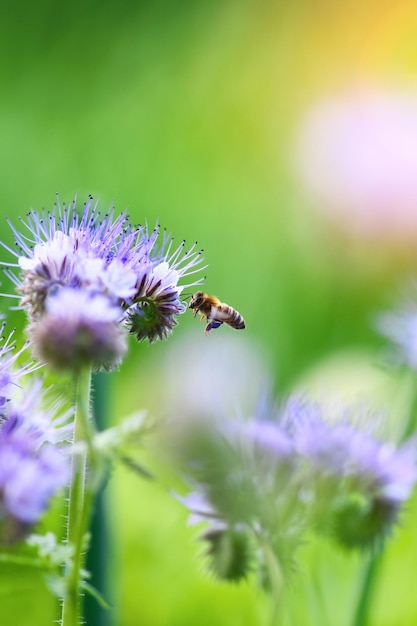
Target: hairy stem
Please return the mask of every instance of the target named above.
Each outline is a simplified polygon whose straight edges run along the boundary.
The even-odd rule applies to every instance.
[[[81,572],[84,560],[85,534],[88,529],[93,499],[93,488],[91,476],[94,464],[94,455],[92,445],[92,425],[90,419],[91,368],[86,368],[78,372],[76,380],[76,390],[72,463],[71,472],[71,480],[69,492],[67,534],[67,543],[74,548],[71,569],[66,572],[67,582],[67,591],[63,601],[61,626],[79,626],[82,616],[81,587]],[[87,472],[91,473],[87,477]]]

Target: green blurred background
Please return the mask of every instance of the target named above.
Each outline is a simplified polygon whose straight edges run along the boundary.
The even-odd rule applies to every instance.
[[[105,211],[112,201],[118,210],[128,209],[134,222],[162,223],[178,240],[197,241],[204,249],[207,263],[205,288],[239,309],[248,323],[244,339],[260,351],[271,368],[274,388],[279,395],[307,385],[322,388],[324,377],[332,393],[369,394],[374,404],[389,402],[397,380],[376,366],[384,345],[371,326],[376,313],[391,303],[396,283],[415,267],[414,246],[354,239],[324,222],[315,211],[297,176],[292,155],[300,121],[310,105],[360,79],[413,81],[417,67],[417,8],[413,2],[297,0],[293,2],[241,0],[125,2],[94,1],[65,3],[40,0],[34,4],[3,2],[0,8],[0,172],[1,238],[12,241],[4,216],[14,219],[31,209],[51,208],[57,191],[64,202],[77,196],[81,204],[91,192]],[[117,469],[106,490],[107,523],[112,537],[103,557],[108,567],[112,603],[111,622],[102,616],[88,623],[127,626],[230,626],[267,624],[269,608],[267,599],[248,585],[221,585],[203,570],[195,529],[186,527],[186,512],[160,488],[144,482],[124,469]],[[358,560],[316,540],[300,553],[300,569],[286,593],[283,623],[293,625],[348,626],[358,583]],[[121,371],[107,378],[110,423],[145,406],[156,412],[155,397],[164,393],[162,372],[168,351],[176,347],[180,369],[183,340],[193,334],[203,359],[209,341],[191,315],[184,315],[170,340],[151,347],[133,344]],[[417,622],[417,604],[412,583],[417,565],[417,540],[413,534],[417,513],[411,506],[389,547],[377,594],[373,623],[377,626],[404,626]],[[42,626],[57,618],[57,609],[39,578],[3,567],[1,577],[0,626]],[[12,323],[22,328],[22,314],[12,314]],[[216,341],[235,331],[222,327]],[[155,455],[147,451],[151,465]]]

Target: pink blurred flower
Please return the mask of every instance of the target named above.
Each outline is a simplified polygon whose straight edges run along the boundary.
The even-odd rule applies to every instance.
[[[323,213],[344,228],[362,235],[392,239],[412,238],[417,236],[417,92],[397,92],[357,89],[319,103],[308,111],[302,122],[296,148],[297,168],[308,192]]]

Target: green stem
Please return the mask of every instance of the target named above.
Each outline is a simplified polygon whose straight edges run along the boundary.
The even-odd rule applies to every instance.
[[[382,555],[380,551],[370,554],[370,557],[364,573],[361,590],[353,622],[354,626],[365,626],[368,622],[370,608],[371,602],[370,602],[374,588],[377,572],[382,559]]]
[[[92,427],[90,417],[91,368],[85,368],[78,373],[76,380],[76,392],[73,445],[75,450],[72,457],[71,480],[69,494],[67,534],[67,544],[72,545],[74,550],[71,569],[66,572],[67,580],[67,592],[63,601],[61,626],[79,626],[82,617],[81,588],[81,572],[84,560],[83,554],[85,533],[88,529],[92,506],[93,496],[93,488],[91,475],[94,463],[94,456],[92,442]],[[87,480],[87,470],[90,474]],[[84,443],[85,447],[78,445]]]
[[[265,559],[265,564],[268,572],[271,589],[271,593],[273,600],[271,618],[271,626],[274,626],[277,622],[280,610],[280,603],[284,580],[281,565],[267,538],[265,538],[259,531],[254,531],[259,545],[263,552]]]
[[[410,437],[415,431],[417,426],[416,422],[417,416],[417,381],[414,371],[410,371],[405,374],[403,385],[405,389],[403,395],[406,399],[403,401],[404,409],[408,411],[408,417],[403,432],[402,431],[400,441],[404,441]]]
[[[367,626],[372,596],[378,571],[382,560],[382,551],[380,549],[371,554],[364,572],[362,586],[353,622],[354,626]],[[417,386],[414,372],[406,372],[403,381],[402,387],[399,394],[400,399],[399,406],[400,410],[408,410],[408,416],[402,433],[400,437],[400,443],[404,441],[414,433],[416,429],[417,401]]]

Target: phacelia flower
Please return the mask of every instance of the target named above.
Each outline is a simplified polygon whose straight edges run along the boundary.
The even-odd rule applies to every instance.
[[[294,555],[301,542],[306,523],[305,504],[300,496],[302,483],[293,443],[290,437],[278,422],[256,418],[246,421],[234,420],[223,416],[218,420],[212,418],[205,423],[200,419],[194,425],[189,423],[189,433],[185,432],[179,449],[180,459],[184,460],[196,487],[191,499],[184,500],[184,504],[191,510],[193,521],[204,521],[207,529],[201,537],[209,546],[207,554],[211,557],[213,570],[223,577],[237,579],[248,574],[255,567],[254,547],[258,542],[259,568],[263,569],[264,561],[268,559],[266,545],[277,553],[283,574],[291,573]]]
[[[143,271],[135,297],[135,303],[128,308],[126,316],[129,332],[135,334],[138,340],[148,339],[151,343],[157,339],[163,339],[169,334],[176,323],[176,316],[184,312],[186,307],[180,299],[182,289],[178,286],[179,272],[171,268],[168,262],[163,261],[154,267],[151,263]]]
[[[72,440],[73,432],[73,423],[71,419],[74,409],[63,410],[60,400],[53,400],[50,388],[44,389],[41,378],[32,378],[13,398],[2,415],[2,420],[19,425],[20,432],[28,432],[34,444],[41,446],[46,443],[57,445],[68,443]]]
[[[16,359],[27,346],[18,351],[12,352],[14,345],[10,337],[0,350],[1,405],[0,410],[0,540],[6,542],[18,539],[37,521],[47,508],[50,500],[56,491],[66,485],[68,477],[68,459],[64,452],[63,444],[71,438],[72,426],[70,420],[71,410],[63,411],[59,402],[48,400],[48,393],[43,390],[40,379],[32,380],[30,385],[21,386],[21,377],[36,367],[30,364],[19,368],[16,364]]]
[[[37,434],[14,416],[10,416],[1,424],[0,431],[0,524],[4,541],[13,540],[38,520],[48,507],[51,497],[60,489],[66,485],[69,477],[68,468],[68,459],[60,449],[47,442],[40,445]]]
[[[296,452],[309,469],[309,481],[306,485],[306,493],[314,504],[317,516],[317,524],[327,526],[336,536],[339,541],[348,546],[369,546],[387,534],[398,517],[402,506],[411,494],[417,479],[416,450],[410,442],[398,448],[387,442],[380,441],[368,430],[353,425],[345,420],[330,423],[318,414],[317,410],[309,417],[304,408],[301,420],[294,424],[293,438]]]
[[[192,511],[193,519],[204,521],[217,532],[217,526],[245,530],[268,544],[275,553],[283,571],[290,572],[294,564],[294,555],[308,530],[328,534],[347,547],[370,547],[387,535],[397,520],[402,507],[411,494],[417,480],[416,445],[410,441],[400,447],[379,440],[365,424],[361,429],[345,418],[328,420],[319,404],[291,398],[287,403],[267,417],[256,417],[243,421],[224,417],[189,425],[189,433],[183,434],[179,452],[196,484],[200,499],[194,494],[185,504]]]
[[[53,365],[62,369],[66,356],[75,358],[65,361],[68,369],[79,366],[80,349],[83,354],[81,360],[92,359],[94,366],[114,366],[122,356],[120,333],[128,331],[141,340],[153,341],[167,336],[176,323],[176,316],[184,312],[185,308],[180,298],[183,288],[191,285],[178,285],[181,279],[201,270],[201,253],[194,244],[188,252],[184,252],[184,242],[172,252],[172,242],[165,232],[162,241],[158,243],[159,227],[150,232],[147,226],[132,227],[126,212],[116,217],[113,208],[103,216],[92,203],[91,196],[78,215],[75,201],[68,206],[57,203],[51,213],[30,211],[21,224],[22,233],[12,225],[16,247],[13,251],[3,244],[17,259],[5,271],[21,296],[20,305],[28,314],[35,352]],[[56,343],[54,348],[52,337],[60,337],[66,350],[65,358],[59,353],[63,345]],[[105,325],[117,310],[105,341]],[[71,337],[78,344],[72,352],[67,350]],[[55,325],[58,317],[62,326],[61,335]],[[82,303],[93,310],[81,312]],[[115,326],[120,326],[120,332],[115,332]],[[47,335],[52,332],[49,342]]]
[[[243,525],[228,525],[215,510],[204,494],[204,487],[195,485],[199,491],[194,491],[183,497],[174,494],[176,498],[190,510],[189,524],[193,525],[201,522],[205,522],[205,528],[199,539],[206,544],[206,555],[209,559],[209,565],[214,574],[223,580],[238,581],[247,576],[252,569],[255,547],[248,531]]]
[[[125,333],[118,323],[121,310],[103,295],[96,295],[75,289],[63,288],[55,296],[48,299],[46,310],[43,316],[29,326],[29,335],[32,341],[34,353],[39,360],[49,364],[58,370],[68,369],[68,363],[74,370],[93,362],[96,366],[111,369],[117,366],[122,359],[127,349]]]

